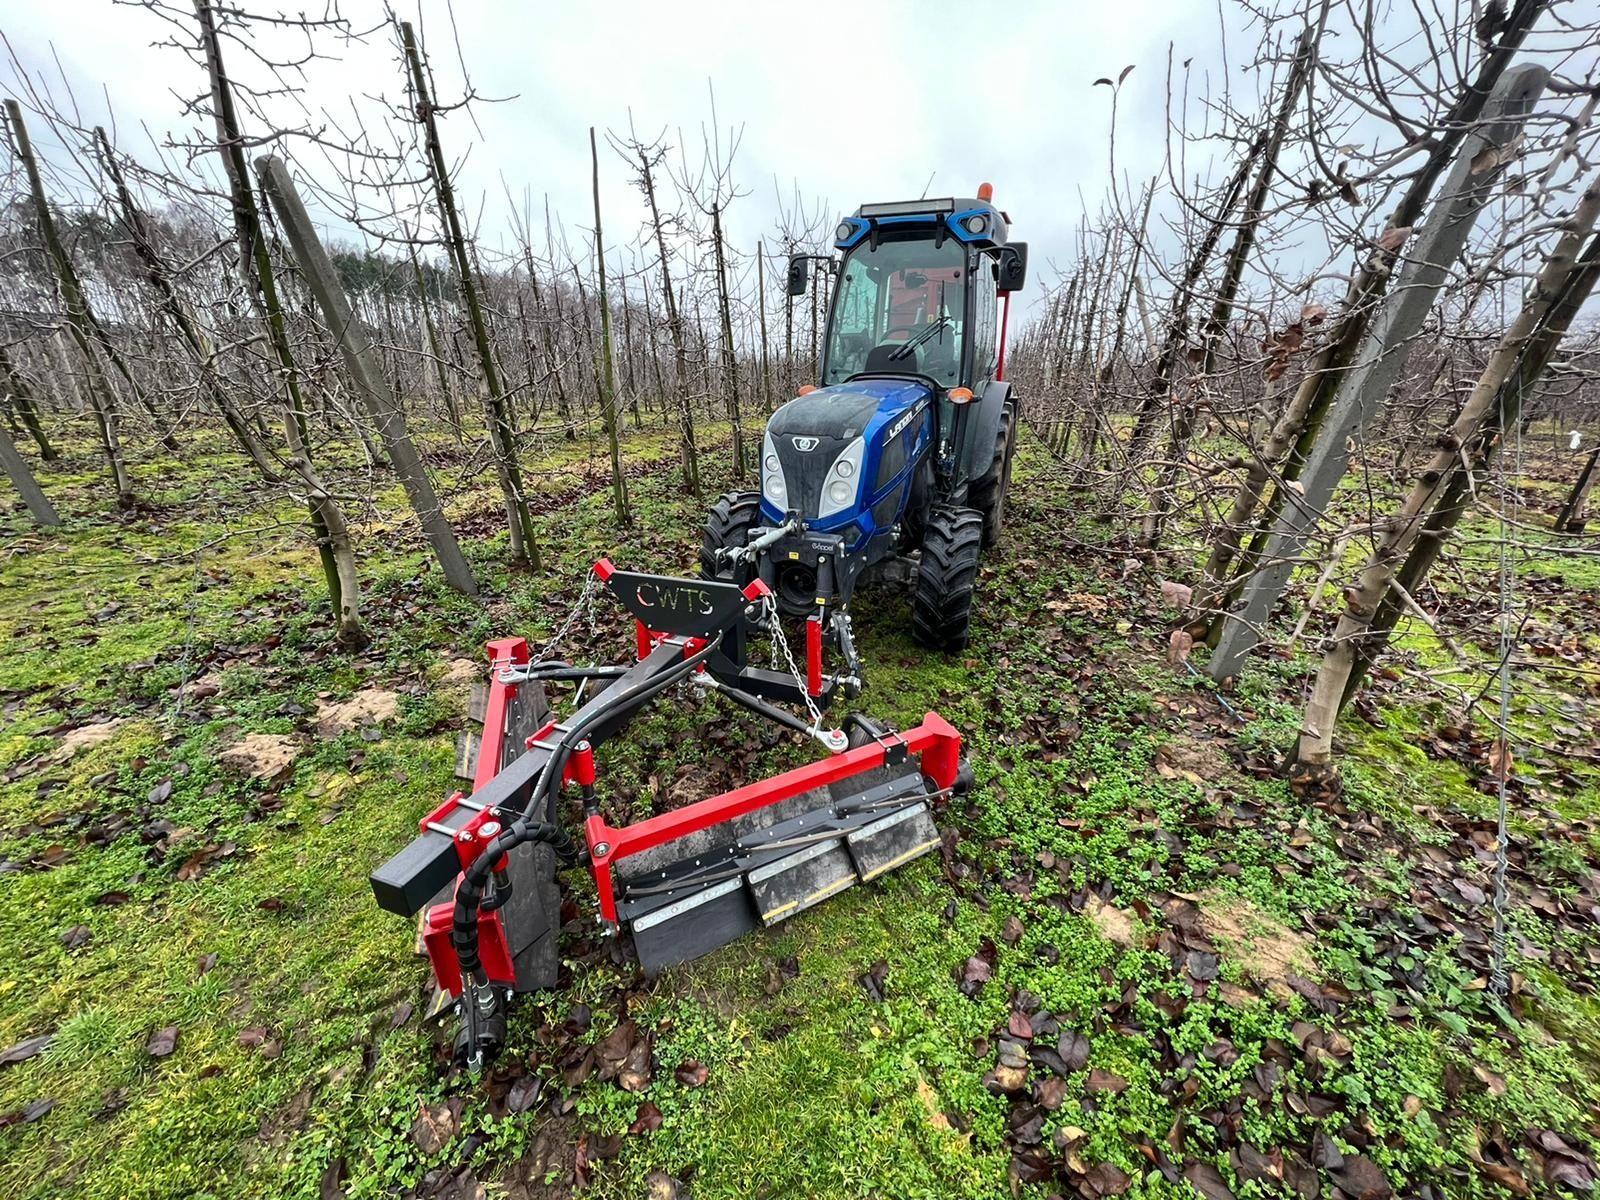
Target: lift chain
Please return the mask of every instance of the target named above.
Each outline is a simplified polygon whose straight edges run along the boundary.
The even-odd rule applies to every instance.
[[[768,595],[764,597],[764,619],[778,654],[774,654],[774,666],[778,669],[786,669],[793,678],[806,707],[812,723],[812,734],[817,735],[822,732],[822,714],[809,692],[807,682],[800,670],[782,629],[780,616],[774,596]]]
[[[579,596],[555,633],[531,662],[525,665],[509,665],[501,669],[497,676],[498,681],[505,683],[517,683],[527,680],[536,670],[552,661],[552,653],[568,634],[581,615],[587,614],[591,639],[595,631],[594,594],[599,584],[599,577],[592,569],[586,576],[584,584]]]

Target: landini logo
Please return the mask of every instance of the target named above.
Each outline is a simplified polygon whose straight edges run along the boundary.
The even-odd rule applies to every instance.
[[[797,436],[792,438],[792,443],[797,450],[801,452],[809,452],[815,449],[819,443],[819,438],[815,437],[807,437]]]

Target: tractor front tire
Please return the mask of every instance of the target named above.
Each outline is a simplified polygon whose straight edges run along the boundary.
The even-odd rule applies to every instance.
[[[717,551],[746,545],[749,531],[760,522],[760,493],[752,491],[734,491],[723,494],[710,509],[703,528],[700,564],[702,577],[709,580],[731,580],[742,585],[749,582],[749,567],[738,573],[745,578],[734,578],[730,566],[717,564]]]
[[[925,525],[919,570],[912,602],[912,633],[916,642],[942,652],[957,652],[966,646],[969,638],[972,602],[984,529],[984,515],[975,509],[939,505],[930,512]]]
[[[1004,524],[1004,508],[1009,488],[1015,445],[1015,408],[1009,404],[1003,410],[992,462],[984,474],[972,480],[969,486],[969,503],[983,518],[982,546],[987,549],[998,543]]]

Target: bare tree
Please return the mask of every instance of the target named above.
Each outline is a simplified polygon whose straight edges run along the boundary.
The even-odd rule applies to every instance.
[[[21,160],[28,180],[35,218],[51,262],[63,304],[67,326],[88,370],[91,402],[118,503],[125,507],[133,504],[134,492],[122,449],[119,417],[115,395],[96,354],[98,340],[93,331],[93,317],[75,269],[63,245],[45,193],[40,172],[19,104],[9,98],[5,103],[13,152]]]
[[[273,205],[305,277],[344,356],[346,366],[406,492],[411,505],[450,586],[467,595],[477,595],[477,582],[459,547],[425,467],[410,437],[403,407],[397,403],[378,365],[369,335],[354,316],[331,261],[316,234],[284,164],[273,156],[263,156],[255,163],[263,190]]]
[[[510,410],[500,376],[477,281],[476,266],[469,255],[437,126],[438,108],[433,99],[423,59],[411,24],[400,22],[400,32],[410,74],[416,120],[423,133],[429,173],[445,241],[460,288],[481,375],[490,441],[508,521],[512,559],[538,569],[540,562],[536,536],[516,454],[516,437]]]
[[[600,199],[598,158],[594,128],[589,129],[591,152],[595,254],[601,322],[600,361],[599,369],[602,385],[599,403],[608,439],[611,460],[614,509],[618,524],[627,528],[631,523],[626,481],[623,471],[618,432],[618,409],[612,357],[611,324]]]
[[[641,141],[632,127],[630,115],[629,137],[625,141],[611,134],[613,148],[636,168],[635,181],[648,204],[651,232],[656,245],[666,319],[674,355],[674,388],[678,397],[682,478],[685,491],[698,498],[702,493],[693,419],[688,386],[689,377],[685,337],[681,313],[673,284],[667,240],[667,230],[658,199],[656,171],[664,162],[667,152],[659,138],[648,144]]]

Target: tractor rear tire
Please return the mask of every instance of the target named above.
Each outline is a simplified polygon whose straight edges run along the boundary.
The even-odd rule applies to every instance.
[[[1002,413],[993,460],[985,473],[971,481],[968,494],[970,506],[983,516],[982,546],[986,549],[998,544],[1004,522],[1004,507],[1008,493],[1015,447],[1015,408],[1008,404]]]
[[[745,578],[735,578],[729,566],[718,566],[717,554],[719,550],[741,547],[747,544],[748,532],[760,522],[760,493],[752,491],[736,491],[723,494],[711,508],[704,523],[700,556],[701,576],[708,580],[728,580],[743,585],[749,582],[749,568],[745,567],[738,574]]]
[[[966,647],[969,638],[972,604],[984,527],[983,513],[971,508],[939,506],[929,512],[922,541],[921,560],[912,603],[912,633],[916,642],[942,652],[956,652]]]

